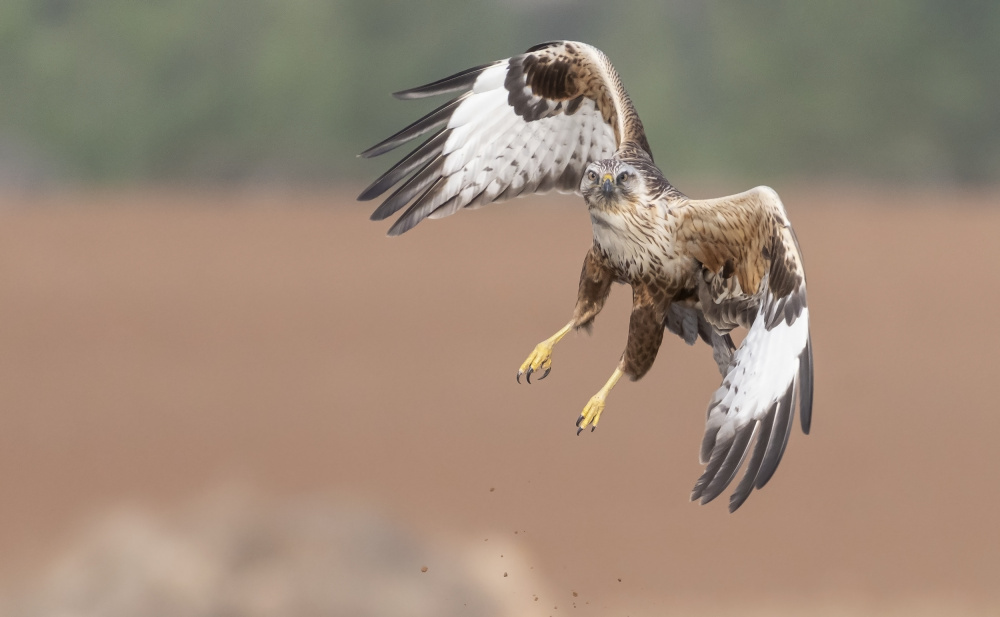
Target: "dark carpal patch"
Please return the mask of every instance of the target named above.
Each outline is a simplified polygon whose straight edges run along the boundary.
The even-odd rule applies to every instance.
[[[574,97],[577,92],[575,80],[571,78],[571,67],[568,62],[561,60],[543,63],[534,56],[529,56],[525,59],[524,66],[526,81],[535,95],[556,100],[564,100]]]
[[[520,56],[511,59],[503,87],[508,91],[508,103],[513,109],[516,114],[528,122],[532,122],[547,116],[550,112],[547,100],[532,96],[527,86],[525,67],[525,62],[534,57],[530,56]]]
[[[563,59],[553,59],[547,56],[528,54],[510,59],[504,85],[509,93],[508,102],[518,115],[530,122],[561,112],[572,116],[578,109],[584,97],[578,93],[580,86],[577,82],[571,63]]]

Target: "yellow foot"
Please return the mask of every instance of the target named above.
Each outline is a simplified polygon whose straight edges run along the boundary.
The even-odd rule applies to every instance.
[[[605,406],[605,402],[608,394],[618,381],[623,374],[621,367],[615,369],[608,381],[600,391],[592,397],[585,407],[576,423],[578,436],[589,424],[592,432],[595,429]]]
[[[578,436],[589,424],[592,432],[595,429],[598,423],[601,414],[605,407],[605,397],[603,392],[593,395],[588,402],[576,423]]]
[[[530,385],[531,374],[544,370],[538,380],[544,379],[549,373],[551,369],[551,358],[554,342],[550,339],[538,344],[519,369],[517,375],[518,384],[522,375],[526,376],[527,381]]]
[[[526,375],[529,385],[532,374],[539,371],[544,370],[544,372],[539,379],[544,379],[549,373],[551,369],[551,357],[553,346],[563,338],[573,327],[575,321],[571,321],[550,338],[538,344],[519,369],[517,375],[518,384],[522,375]]]

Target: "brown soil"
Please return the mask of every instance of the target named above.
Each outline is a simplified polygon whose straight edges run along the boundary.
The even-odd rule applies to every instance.
[[[617,288],[591,336],[570,336],[556,348],[553,372],[543,383],[517,385],[514,371],[534,345],[566,322],[572,308],[581,260],[590,243],[589,221],[573,198],[535,198],[427,223],[398,239],[384,238],[387,225],[368,222],[369,208],[342,194],[267,190],[145,191],[4,196],[0,215],[0,573],[9,581],[28,579],[62,550],[80,524],[122,501],[169,507],[234,481],[248,483],[278,498],[317,493],[345,495],[376,507],[415,532],[518,543],[531,558],[529,570],[517,571],[497,557],[496,576],[533,577],[567,596],[549,603],[580,614],[666,612],[677,606],[950,606],[985,612],[1000,605],[1000,448],[996,386],[1000,337],[1000,193],[808,188],[781,191],[806,257],[816,370],[813,435],[794,430],[788,451],[771,483],[731,516],[723,499],[704,507],[689,502],[707,402],[719,379],[707,346],[688,347],[669,335],[649,376],[615,389],[597,432],[576,436],[573,424],[587,399],[605,382],[624,347],[629,291]]]

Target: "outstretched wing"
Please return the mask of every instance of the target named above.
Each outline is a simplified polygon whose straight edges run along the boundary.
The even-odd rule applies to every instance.
[[[409,204],[409,208],[390,228],[389,235],[402,234],[427,217],[445,217],[464,207],[476,207],[522,195],[553,190],[578,191],[584,170],[591,161],[609,158],[624,146],[644,150],[652,158],[640,121],[615,69],[602,51],[582,43],[563,41],[538,45],[523,54],[467,70],[434,83],[394,94],[400,99],[412,99],[457,92],[461,94],[399,132],[362,153],[362,158],[380,155],[429,132],[430,137],[365,189],[357,199],[364,201],[378,197],[398,183],[402,184],[372,213],[372,220],[383,220]]]
[[[811,421],[813,385],[812,351],[809,331],[805,275],[798,245],[778,195],[768,187],[759,187],[745,193],[720,199],[688,202],[680,208],[681,223],[677,234],[680,249],[702,264],[698,289],[701,307],[707,320],[724,333],[739,325],[748,328],[747,335],[730,362],[721,386],[710,401],[700,459],[707,467],[693,489],[692,498],[707,504],[730,484],[749,453],[744,477],[730,498],[730,511],[736,511],[754,488],[761,489],[773,475],[787,444],[797,405],[803,432],[808,434]]]

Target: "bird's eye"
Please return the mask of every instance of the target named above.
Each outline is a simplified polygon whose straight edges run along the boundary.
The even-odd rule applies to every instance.
[[[626,181],[630,175],[628,171],[624,171],[619,174],[617,181],[618,183],[622,183]]]
[[[591,170],[587,172],[587,178],[591,181],[596,181],[597,177],[597,175],[595,171]]]

